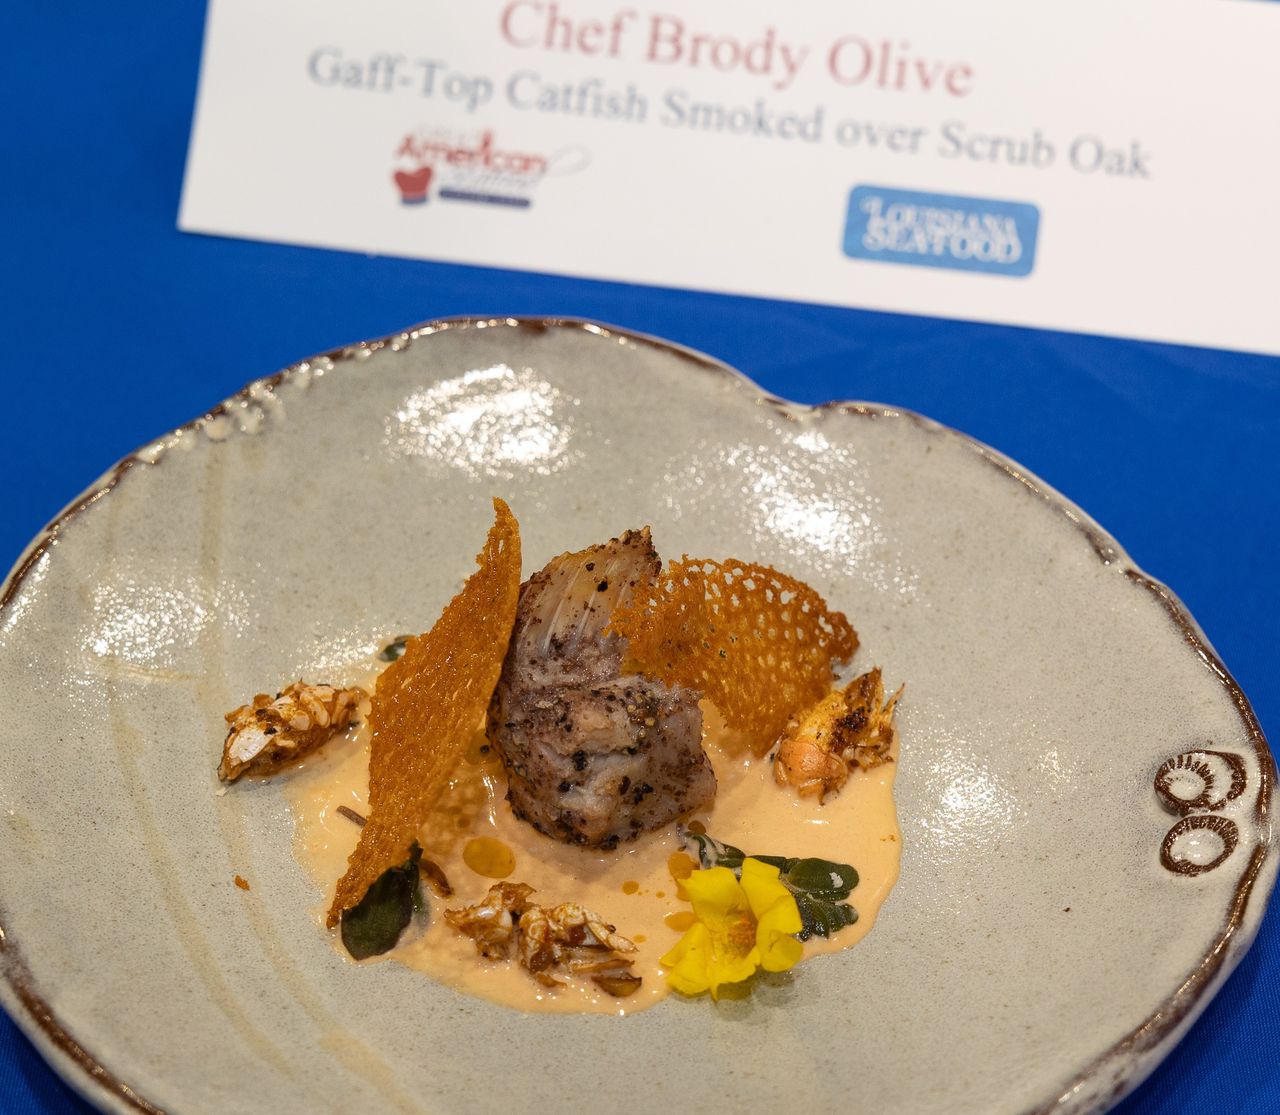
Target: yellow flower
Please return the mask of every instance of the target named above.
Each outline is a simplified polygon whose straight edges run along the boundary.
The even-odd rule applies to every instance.
[[[791,968],[801,957],[804,946],[793,936],[803,928],[794,896],[779,880],[779,869],[752,858],[744,859],[740,882],[729,868],[719,866],[692,872],[683,882],[698,920],[662,959],[670,985],[687,996],[709,991],[715,999],[722,985],[741,982],[758,970],[781,971]]]

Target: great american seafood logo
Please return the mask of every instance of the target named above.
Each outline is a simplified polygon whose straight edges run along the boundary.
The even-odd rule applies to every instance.
[[[538,185],[548,176],[581,170],[589,161],[585,150],[571,147],[549,155],[500,145],[491,129],[461,134],[441,130],[407,132],[396,149],[392,179],[403,206],[425,205],[432,195],[441,200],[485,204],[514,208],[529,208]]]

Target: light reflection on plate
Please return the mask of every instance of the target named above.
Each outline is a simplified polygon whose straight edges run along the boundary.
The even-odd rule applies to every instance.
[[[568,466],[573,459],[568,453],[572,424],[571,409],[575,402],[529,369],[500,364],[471,371],[409,394],[386,420],[386,444],[390,453],[451,465],[478,477],[512,476],[524,469],[545,475]]]

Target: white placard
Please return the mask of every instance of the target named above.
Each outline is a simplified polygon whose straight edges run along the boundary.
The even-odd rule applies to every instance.
[[[210,0],[196,116],[179,221],[189,231],[422,258],[1280,353],[1280,9],[1271,4],[1204,0],[1092,0],[1057,6],[1017,0],[786,5],[718,0],[654,7],[588,0]]]

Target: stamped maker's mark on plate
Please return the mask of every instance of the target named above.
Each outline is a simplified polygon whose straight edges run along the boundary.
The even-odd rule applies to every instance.
[[[1195,749],[1180,754],[1166,761],[1157,771],[1154,781],[1155,792],[1165,809],[1181,817],[1166,834],[1160,848],[1160,864],[1175,874],[1193,876],[1212,870],[1227,860],[1238,845],[1239,831],[1235,821],[1217,813],[1244,792],[1246,781],[1244,762],[1237,754],[1215,750]]]

